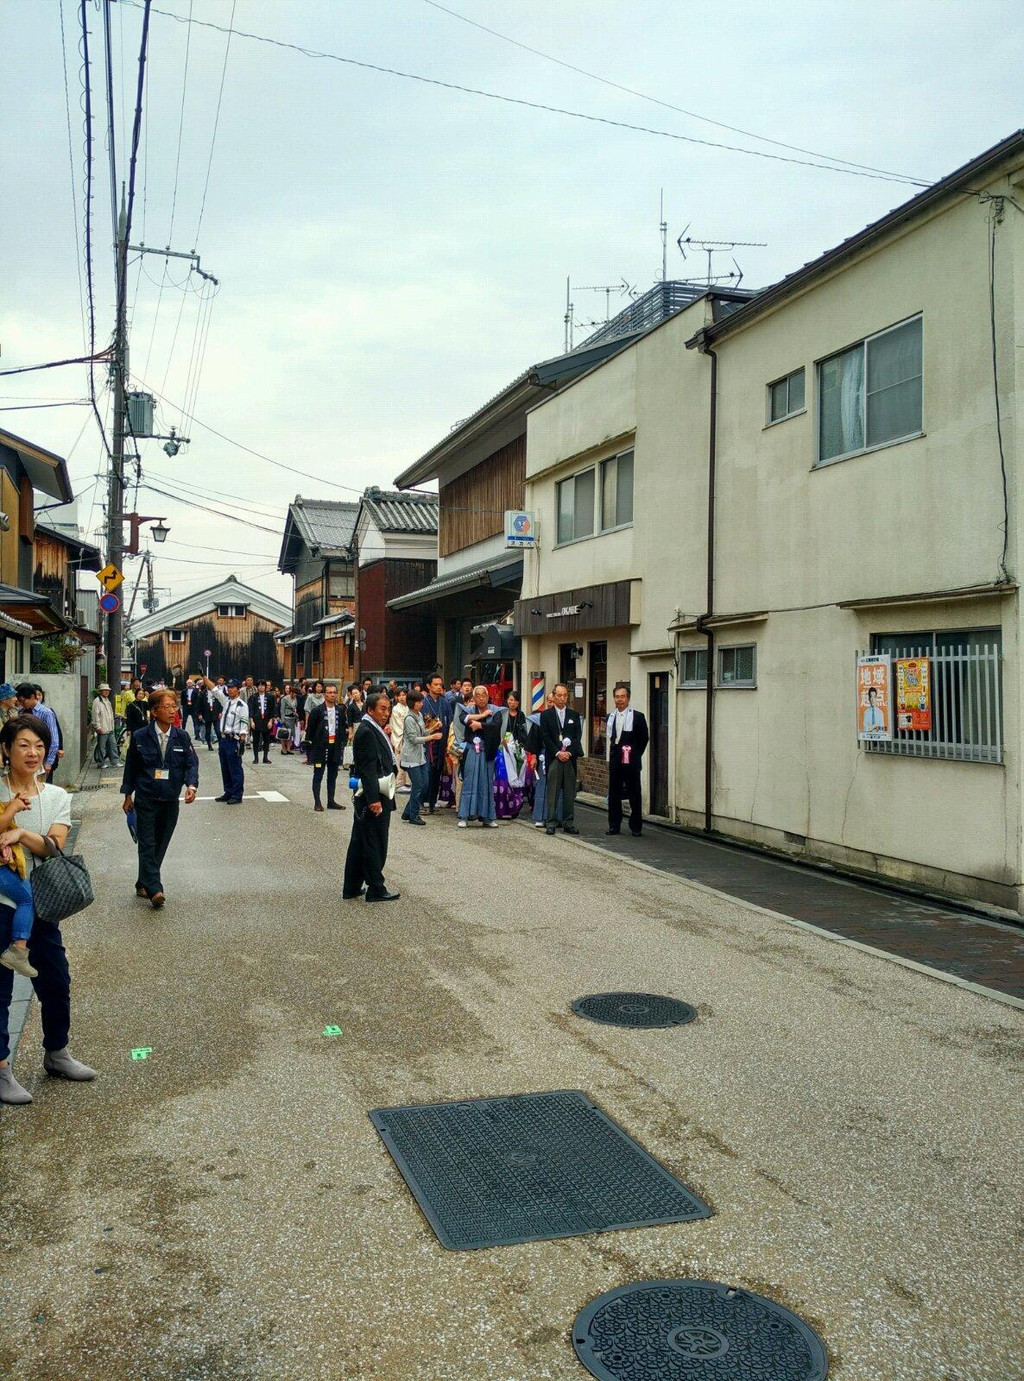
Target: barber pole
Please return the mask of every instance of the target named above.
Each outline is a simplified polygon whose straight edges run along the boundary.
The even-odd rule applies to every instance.
[[[537,713],[543,710],[545,701],[545,679],[543,673],[534,672],[531,678],[531,713]]]

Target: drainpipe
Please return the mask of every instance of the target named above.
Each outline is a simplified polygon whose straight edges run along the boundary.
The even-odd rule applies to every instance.
[[[706,612],[697,621],[697,628],[707,637],[707,673],[705,727],[705,784],[704,831],[712,833],[713,771],[713,736],[715,649],[714,630],[706,624],[713,614],[714,604],[715,549],[715,509],[718,359],[716,353],[702,340],[700,350],[709,356],[711,362],[710,385],[708,476],[707,586],[706,595]]]

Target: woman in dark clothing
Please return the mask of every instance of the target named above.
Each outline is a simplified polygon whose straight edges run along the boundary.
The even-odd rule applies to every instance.
[[[126,735],[130,743],[132,734],[139,729],[145,727],[149,722],[148,699],[139,682],[137,691],[133,685],[133,689],[136,698],[127,705],[125,715]]]
[[[529,748],[531,726],[522,711],[520,697],[514,690],[507,693],[500,725],[500,747],[495,760],[495,806],[497,819],[516,819],[522,810],[525,794],[527,766],[526,754]]]

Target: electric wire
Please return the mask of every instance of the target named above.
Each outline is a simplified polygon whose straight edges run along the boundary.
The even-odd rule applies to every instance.
[[[430,77],[272,38],[265,35],[235,28],[231,31],[240,37],[312,58],[332,61],[360,69],[503,103],[560,115],[574,119],[698,146],[716,149],[798,166],[811,167],[855,177],[884,181],[925,188],[933,184],[929,181],[900,175],[868,171],[737,146],[584,112]],[[191,4],[188,18],[153,6],[153,13],[190,26],[195,25],[225,33],[225,26],[192,17]],[[144,0],[123,0],[138,7]]]
[[[88,379],[90,400],[107,456],[112,460],[112,454],[96,398],[93,362],[96,357],[95,299],[92,258],[92,188],[93,178],[91,77],[88,38],[87,0],[80,0],[80,15],[82,40],[85,135],[85,252],[89,315],[89,355],[73,363],[89,362]],[[59,367],[54,363],[36,368]],[[2,373],[30,372],[26,369]]]
[[[62,57],[62,69],[65,104],[72,202],[72,217],[75,239],[75,253],[82,331],[83,349],[87,347],[87,332],[84,285],[82,271],[82,254],[81,239],[78,216],[78,197],[76,185],[71,115],[70,91],[67,67],[67,53],[63,3],[59,8]]]
[[[1010,578],[1006,564],[1009,539],[1009,510],[1008,481],[1002,425],[1002,414],[999,390],[999,373],[997,343],[995,281],[996,230],[999,211],[994,203],[989,214],[989,238],[988,271],[989,307],[991,342],[991,357],[997,441],[1000,465],[1003,504],[1002,547],[999,564],[1000,577],[1007,582]]]
[[[103,351],[87,355],[0,370],[0,377],[5,376],[17,375],[30,372],[39,372],[55,368],[85,363],[90,364],[108,362],[111,347],[106,347]]]
[[[53,402],[13,405],[0,405],[0,412],[49,409],[53,408],[90,406],[90,399],[83,400],[69,400],[62,402]]]
[[[187,26],[179,119],[176,156],[173,182],[168,245],[172,244],[181,157],[183,129],[189,67],[191,32],[192,19],[194,0],[189,0],[189,13],[186,22]]]
[[[110,23],[110,5],[105,3],[102,7],[104,42],[104,61],[107,114],[107,136],[111,210],[112,242],[115,254],[118,240],[117,186],[116,159],[112,43]]]
[[[144,480],[142,487],[165,498],[192,508],[207,512],[215,516],[227,519],[248,527],[272,533],[276,536],[280,535],[279,530],[261,525],[239,517],[235,515],[218,511],[185,496],[163,489]]]
[[[232,7],[228,23],[228,29],[214,119],[209,156],[197,224],[193,244],[198,244],[210,183],[211,174],[216,143],[233,27],[237,0],[232,0]]]
[[[610,79],[566,61],[489,27],[472,18],[434,0],[422,0],[425,4],[482,31],[563,68],[622,92],[724,130],[818,159],[824,159],[833,163],[902,180],[912,181],[907,175],[841,158],[815,150],[788,143],[708,117]]]

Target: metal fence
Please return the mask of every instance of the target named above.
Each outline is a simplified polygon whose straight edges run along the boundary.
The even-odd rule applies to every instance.
[[[999,645],[960,646],[926,652],[918,645],[902,649],[887,649],[893,658],[929,656],[931,664],[932,728],[925,730],[900,729],[896,726],[895,687],[893,683],[893,739],[888,742],[865,741],[862,746],[869,752],[1000,764],[1003,760],[1002,698],[1001,678],[1002,654]]]

